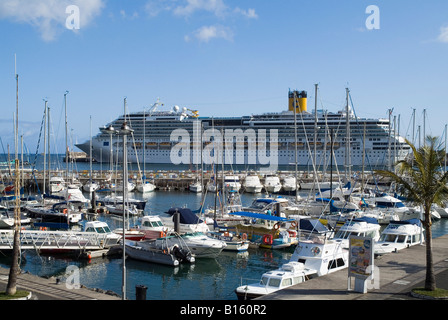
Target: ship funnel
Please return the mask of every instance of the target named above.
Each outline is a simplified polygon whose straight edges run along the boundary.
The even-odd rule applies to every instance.
[[[307,111],[307,92],[305,91],[289,91],[289,111],[294,111],[294,106],[296,106],[296,112],[298,113]],[[296,99],[295,104],[294,101],[294,96]]]

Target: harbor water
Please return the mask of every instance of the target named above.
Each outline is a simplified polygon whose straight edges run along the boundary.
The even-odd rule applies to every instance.
[[[216,259],[196,259],[195,264],[182,264],[178,267],[173,267],[148,263],[130,259],[126,260],[127,299],[135,299],[135,290],[136,286],[142,285],[147,287],[147,299],[156,300],[236,300],[234,289],[240,285],[242,278],[257,282],[263,272],[276,268],[289,260],[292,251],[284,250],[251,249],[242,253],[223,251]],[[98,288],[104,290],[109,290],[121,295],[122,285],[122,256],[93,258],[89,261],[72,257],[67,255],[39,255],[31,250],[26,252],[21,268],[25,272],[45,277],[54,277],[66,279],[72,274],[67,270],[73,270],[74,265],[79,273],[79,283],[89,288]],[[147,202],[144,214],[163,214],[172,206],[186,206],[190,208],[200,208],[201,196],[185,191],[156,191],[144,196]],[[112,229],[122,227],[122,217],[110,215],[102,215],[97,218],[107,222]],[[9,257],[0,257],[0,264],[5,268],[9,267]],[[242,200],[247,204],[254,197],[243,195]],[[140,223],[138,218],[131,218],[131,225]],[[131,194],[134,198],[142,198],[141,194],[135,192]]]
[[[126,290],[127,298],[132,300],[136,298],[136,286],[147,286],[146,299],[151,300],[237,300],[234,289],[240,285],[242,280],[257,283],[264,272],[275,269],[290,260],[292,249],[272,250],[259,248],[240,253],[224,251],[215,259],[197,259],[195,264],[181,264],[178,268],[154,264],[130,259],[126,259]],[[123,267],[121,257],[102,257],[89,260],[78,259],[68,255],[40,255],[31,250],[25,253],[21,266],[22,271],[44,277],[55,277],[67,281],[72,278],[75,270],[75,281],[81,285],[90,288],[95,288],[113,292],[121,296]],[[156,191],[143,195],[137,192],[131,193],[131,197],[146,200],[145,215],[162,214],[173,206],[186,207],[196,210],[201,206],[201,196],[187,191]],[[441,219],[433,224],[433,236],[437,237],[448,233],[448,219]],[[107,222],[112,229],[122,227],[122,218],[111,215],[101,215],[97,218]],[[241,194],[242,205],[249,205],[255,197],[263,195]],[[1,267],[10,268],[10,257],[0,256],[0,263]],[[213,207],[214,201],[213,196],[205,198],[205,207]],[[139,225],[139,218],[132,218],[131,225]],[[79,164],[82,170],[88,169],[88,164]]]

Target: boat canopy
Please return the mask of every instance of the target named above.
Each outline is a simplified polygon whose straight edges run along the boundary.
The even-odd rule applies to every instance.
[[[299,222],[299,229],[303,231],[309,231],[315,233],[324,233],[329,232],[328,228],[324,225],[317,219],[300,219]]]
[[[229,214],[234,215],[247,217],[251,218],[267,220],[274,221],[284,221],[282,222],[290,221],[294,221],[294,219],[289,219],[281,217],[258,213],[242,211],[238,211],[240,212],[229,212]]]
[[[391,221],[390,224],[401,225],[411,224],[414,225],[421,226],[421,222],[420,219],[414,218],[415,219],[411,219],[400,221]]]
[[[379,224],[377,219],[373,217],[369,217],[363,216],[364,217],[355,218],[350,221],[359,222],[365,222],[371,224]]]
[[[191,209],[187,208],[184,208],[174,207],[169,209],[166,213],[173,217],[174,220],[174,215],[177,211],[180,215],[180,223],[183,224],[194,224],[201,223],[204,221],[200,219],[199,218],[199,217],[193,213]]]

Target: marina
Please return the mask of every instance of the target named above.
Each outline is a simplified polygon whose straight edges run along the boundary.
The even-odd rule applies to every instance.
[[[407,156],[409,149],[402,137],[391,135],[389,119],[361,119],[352,112],[348,89],[346,111],[334,114],[315,111],[314,115],[306,111],[306,92],[289,92],[289,111],[238,118],[200,118],[196,111],[174,107],[172,111],[159,111],[157,102],[149,112],[126,114],[126,100],[124,115],[100,129],[101,133],[89,141],[90,161],[83,161],[79,154],[74,158],[67,149],[66,156],[52,154],[36,155],[26,168],[15,165],[14,176],[10,165],[2,171],[2,201],[6,208],[17,208],[18,201],[32,222],[21,229],[21,269],[42,276],[46,273],[63,280],[68,269],[75,268],[79,275],[78,282],[84,286],[119,293],[126,299],[135,297],[133,289],[141,285],[151,289],[150,300],[230,300],[263,297],[263,289],[276,285],[277,289],[265,290],[265,295],[304,281],[346,269],[348,265],[348,255],[345,235],[335,231],[363,223],[356,218],[374,215],[383,224],[401,219],[408,214],[417,217],[421,214],[419,209],[408,207],[398,201],[389,208],[394,213],[386,216],[377,198],[391,192],[390,181],[373,176],[373,167],[385,167]],[[2,233],[1,249],[5,252],[12,250],[12,231]],[[314,139],[307,138],[309,127],[314,123]],[[19,194],[17,174],[21,176],[20,201],[13,197]],[[374,162],[364,169],[364,157]],[[154,226],[148,217],[158,217],[159,221]],[[260,284],[249,283],[261,275]],[[297,113],[303,128],[298,132]],[[86,143],[76,146],[86,152]],[[173,131],[168,142],[166,130]],[[319,122],[324,131],[316,130]],[[366,125],[370,133],[366,141]],[[362,135],[359,123],[365,127]],[[265,133],[272,130],[268,139]]]
[[[263,273],[280,268],[285,264],[289,263],[294,253],[294,247],[276,250],[259,247],[251,247],[241,252],[224,250],[215,258],[200,258],[189,264],[182,263],[175,267],[141,261],[129,258],[126,260],[128,291],[128,299],[135,299],[135,287],[141,285],[148,287],[147,298],[153,300],[237,300],[234,290],[244,282],[257,282]],[[78,268],[80,277],[80,283],[89,288],[98,288],[120,294],[122,275],[120,256],[107,256],[102,252],[98,255],[92,254],[91,259],[81,258],[67,254],[37,253],[35,249],[27,250],[21,267],[23,271],[44,277],[57,277],[62,279],[66,277],[66,270],[69,266]],[[187,190],[165,189],[157,189],[156,191],[142,194],[137,191],[130,193],[131,197],[146,202],[146,207],[140,216],[130,216],[130,225],[143,225],[145,216],[162,215],[169,216],[164,212],[173,207],[185,207],[193,209],[201,208],[202,200],[200,194],[192,193]],[[98,220],[106,222],[111,230],[122,228],[122,217],[109,214],[98,214]],[[242,207],[250,207],[256,199],[265,198],[265,194],[256,194],[240,192]],[[447,219],[441,219],[433,224],[434,238],[448,233]],[[212,208],[215,204],[214,198],[207,196],[205,202],[205,208]],[[8,267],[8,256],[3,256],[0,263],[4,267]],[[305,198],[309,192],[303,189],[299,194]],[[90,194],[83,192],[84,196],[89,200]]]

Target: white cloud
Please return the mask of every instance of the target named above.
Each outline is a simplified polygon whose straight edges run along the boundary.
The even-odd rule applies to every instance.
[[[212,25],[210,26],[204,26],[200,28],[193,32],[193,36],[201,42],[205,42],[206,43],[213,39],[217,38],[221,38],[229,41],[233,41],[233,33],[230,28],[224,26],[218,25]],[[190,36],[186,35],[184,39],[188,42],[192,40]]]
[[[211,13],[219,18],[223,18],[231,16],[241,15],[250,18],[259,18],[254,9],[251,8],[246,10],[238,7],[232,9],[222,0],[148,0],[145,5],[145,9],[148,14],[153,17],[164,11],[171,12],[176,16],[189,17],[198,12],[203,11]]]
[[[446,27],[441,27],[440,29],[440,33],[438,37],[438,41],[441,42],[448,43],[448,26]]]
[[[2,0],[0,3],[0,19],[9,19],[15,22],[22,23],[27,23],[38,29],[41,36],[45,41],[52,41],[64,30],[66,30],[66,21],[69,16],[65,11],[68,6],[74,5],[79,8],[80,24],[80,29],[88,26],[97,15],[99,15],[104,5],[103,0]]]
[[[128,19],[133,20],[138,18],[139,16],[138,12],[135,12],[131,14],[128,14],[125,10],[121,9],[123,10],[120,10],[120,14],[123,19]]]
[[[251,8],[247,10],[242,9],[238,7],[234,9],[234,12],[242,15],[248,18],[253,19],[257,19],[258,17],[258,16],[255,11],[256,10]]]
[[[174,15],[185,16],[189,16],[198,11],[207,11],[212,13],[217,16],[223,16],[227,10],[227,6],[224,4],[223,0],[186,0],[186,5],[180,6],[176,6],[173,11]]]
[[[258,16],[254,9],[242,9],[238,7],[232,8],[226,5],[225,0],[148,0],[146,3],[145,10],[149,16],[154,17],[163,12],[169,12],[178,17],[190,18],[201,12],[203,12],[211,14],[219,19],[221,23],[227,20],[235,21],[235,18],[238,18],[242,16],[251,19],[257,19]],[[191,33],[184,36],[184,41],[189,42],[195,39],[201,42],[208,42],[213,39],[220,38],[230,41],[233,41],[234,33],[229,27],[221,25],[210,25],[206,26],[203,26]]]

